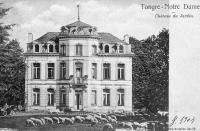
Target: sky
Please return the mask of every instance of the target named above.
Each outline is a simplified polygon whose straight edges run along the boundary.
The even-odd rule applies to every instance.
[[[157,4],[168,3],[168,0],[164,0],[158,2],[158,0],[1,0],[5,4],[2,6],[8,7],[12,7],[7,16],[3,20],[4,23],[9,24],[17,24],[13,29],[11,33],[11,37],[18,40],[21,46],[26,50],[26,44],[28,40],[27,36],[29,32],[33,34],[33,38],[36,39],[41,36],[48,32],[59,32],[61,26],[70,24],[71,23],[77,21],[77,2],[80,6],[80,20],[97,28],[99,32],[107,32],[111,33],[121,39],[123,39],[124,34],[127,34],[139,40],[144,39],[153,34],[157,34],[164,28],[168,28],[169,24],[168,20],[164,19],[154,19],[155,12],[148,10],[142,10],[141,5],[142,3],[149,4]],[[157,13],[167,13],[161,10],[161,11]]]

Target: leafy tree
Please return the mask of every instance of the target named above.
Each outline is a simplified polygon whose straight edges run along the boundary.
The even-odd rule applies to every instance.
[[[6,102],[9,104],[16,104],[20,101],[23,102],[24,96],[24,83],[25,69],[25,65],[23,55],[23,51],[20,47],[18,42],[15,40],[10,40],[9,37],[9,30],[11,30],[14,25],[15,24],[9,25],[5,25],[4,23],[0,23],[0,105],[2,105]],[[10,9],[11,8],[5,8],[1,7],[2,3],[0,3],[0,19],[4,19],[3,18],[7,13]]]
[[[158,109],[163,110],[168,110],[168,78],[169,60],[168,62],[169,54],[169,34],[167,29],[163,29],[159,34],[160,35],[156,36],[153,35],[146,39],[141,41],[139,41],[133,38],[130,38],[130,42],[132,45],[132,49],[135,55],[133,58],[133,100],[134,106],[137,108],[145,107],[148,111],[152,112],[156,112]]]

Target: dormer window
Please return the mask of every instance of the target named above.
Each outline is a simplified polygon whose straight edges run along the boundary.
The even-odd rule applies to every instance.
[[[49,45],[49,52],[53,52],[53,45]]]
[[[109,46],[107,45],[105,45],[105,53],[109,53]]]
[[[35,52],[39,52],[39,45],[37,43],[35,46]]]
[[[120,45],[119,48],[119,53],[124,53],[123,45]]]

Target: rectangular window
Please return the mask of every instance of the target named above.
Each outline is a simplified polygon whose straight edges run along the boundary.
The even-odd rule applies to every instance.
[[[124,106],[124,89],[119,89],[117,94],[118,98],[118,106]]]
[[[110,64],[103,64],[103,79],[104,79],[107,80],[105,79],[109,80],[110,78]]]
[[[33,63],[33,79],[40,79],[40,63]]]
[[[106,106],[110,106],[110,90],[108,89],[104,89],[103,92],[103,105]]]
[[[66,46],[65,45],[61,45],[61,55],[66,55]]]
[[[92,77],[93,79],[97,79],[97,64],[96,63],[92,63]]]
[[[98,46],[94,45],[92,47],[92,55],[96,55],[97,53],[97,47]]]
[[[60,74],[61,76],[61,80],[67,79],[66,78],[66,64],[65,63],[61,63],[61,70]]]
[[[54,93],[52,92],[48,92],[48,104],[49,106],[53,106],[54,104]]]
[[[48,79],[54,79],[54,63],[48,63]]]
[[[61,98],[62,101],[60,102],[64,105],[66,105],[66,93],[64,92],[62,92],[62,97],[61,95],[62,99]]]
[[[91,95],[91,105],[94,106],[96,105],[96,100],[97,102],[96,97],[97,97],[96,94],[96,90],[92,90]]]
[[[82,56],[82,45],[76,45],[76,55],[78,56]]]
[[[40,89],[36,88],[34,88],[33,91],[33,105],[39,105],[40,103]]]
[[[124,64],[118,64],[118,80],[124,80],[125,79],[124,75],[125,77],[124,72],[125,68]]]

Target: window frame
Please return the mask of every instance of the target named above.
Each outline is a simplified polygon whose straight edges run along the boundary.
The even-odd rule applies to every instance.
[[[48,91],[47,96],[48,96],[47,101],[48,99],[47,104],[49,106],[54,106],[55,100],[54,101],[55,97],[55,94],[54,89],[50,88],[48,90],[47,88],[47,93]]]
[[[53,53],[54,51],[54,47],[51,43],[49,46],[49,53]]]
[[[109,45],[105,45],[104,48],[104,53],[108,53],[110,52],[110,48]],[[108,48],[107,49],[107,47],[108,47]],[[109,52],[107,52],[107,51],[108,51]]]
[[[67,98],[66,100],[67,95],[66,91],[61,91],[61,103],[62,105],[66,105],[67,101],[66,103]],[[63,95],[65,95],[65,101],[64,101],[63,97],[64,99]]]
[[[82,56],[82,52],[83,46],[81,44],[77,44],[76,46],[76,50],[75,53],[76,51],[76,56]]]
[[[35,44],[35,52],[39,53],[38,52],[40,51],[40,47],[39,44]],[[36,48],[36,46],[37,46],[37,47]]]
[[[40,104],[40,89],[38,88],[33,88],[33,106],[39,106]],[[34,90],[35,90],[35,91],[34,92]]]
[[[117,64],[117,78],[118,78],[118,80],[125,80],[125,64],[124,63],[119,63],[119,64]],[[122,66],[121,65],[122,65]],[[121,66],[121,67],[120,67]]]
[[[92,79],[97,80],[97,63],[92,63]]]
[[[66,45],[62,44],[60,50],[61,55],[64,55],[62,56],[66,55]]]
[[[110,80],[111,79],[111,76],[110,73],[111,73],[111,68],[110,67],[111,67],[111,64],[110,63],[105,63],[103,64],[103,80]],[[108,65],[108,67],[105,67],[106,65]],[[108,70],[106,71],[106,70]],[[107,73],[106,72],[107,72]]]
[[[97,91],[95,90],[91,90],[91,101],[92,99],[91,104],[91,106],[97,106]],[[93,95],[92,97],[93,94],[92,93],[94,93],[94,103],[92,103],[93,101]]]
[[[60,64],[60,79],[62,80],[66,80],[66,64],[67,63],[63,62],[61,63]]]
[[[40,79],[40,78],[41,74],[40,76],[41,70],[41,64],[39,63],[33,63],[33,79]],[[39,64],[38,68],[36,65],[35,67],[35,64]],[[39,73],[38,74],[38,72],[39,72]]]
[[[110,99],[111,95],[110,97],[111,92],[110,94],[110,89],[103,89],[103,106],[110,106],[110,102],[111,104]],[[104,98],[104,96],[105,96],[105,97]],[[104,101],[104,99],[105,99],[105,100]]]
[[[55,63],[48,63],[47,65],[47,69],[48,73],[47,71],[48,75],[47,73],[48,79],[55,79]],[[52,69],[51,73],[51,77],[49,74],[49,69]],[[53,64],[53,66],[51,67],[49,67],[49,64]]]
[[[125,104],[125,95],[124,91],[125,93],[124,89],[118,89],[117,92],[117,99],[118,97],[117,104],[119,106],[124,106]]]
[[[119,53],[124,53],[124,47],[125,46],[121,45],[119,47]],[[121,47],[122,47],[122,48],[121,49]]]
[[[92,45],[92,55],[96,55],[97,53],[97,46],[96,45]]]

